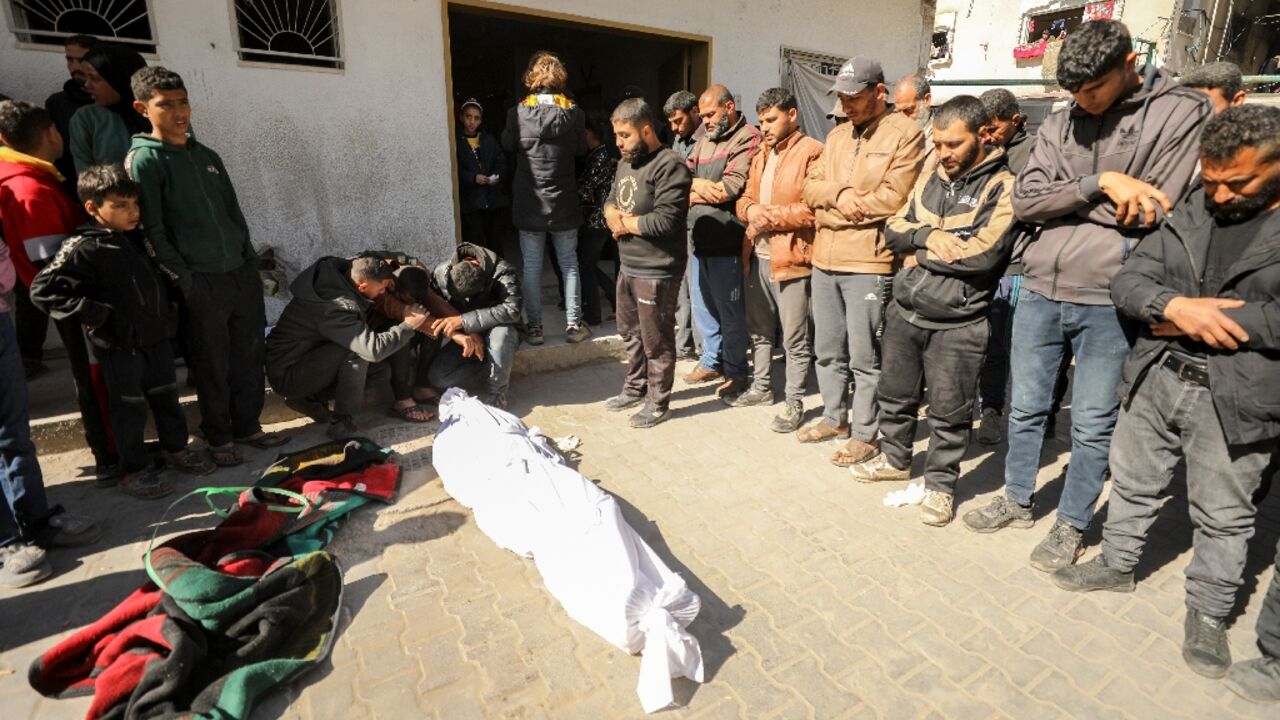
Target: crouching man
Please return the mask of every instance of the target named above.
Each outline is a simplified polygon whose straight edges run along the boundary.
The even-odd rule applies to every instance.
[[[941,106],[931,118],[937,166],[918,181],[905,207],[888,224],[885,236],[889,249],[906,256],[905,266],[895,278],[893,299],[886,311],[882,349],[884,366],[894,370],[882,374],[877,388],[881,453],[850,468],[854,479],[864,482],[908,479],[922,386],[927,387],[929,443],[924,475],[925,494],[920,517],[923,523],[940,527],[952,521],[954,491],[971,430],[972,410],[989,336],[989,308],[1012,249],[1014,219],[1011,198],[1014,177],[1006,167],[1003,149],[985,146],[979,135],[989,119],[980,99],[960,95]]]
[[[420,306],[406,309],[403,320],[385,332],[375,332],[368,324],[372,303],[394,283],[394,272],[391,265],[376,257],[339,258],[326,256],[301,272],[291,285],[292,298],[266,340],[266,371],[271,387],[286,399],[286,406],[327,425],[330,437],[346,437],[358,430],[353,417],[362,405],[370,364],[383,362],[410,343],[418,329],[426,329],[431,318]]]
[[[1280,431],[1280,303],[1280,108],[1251,105],[1226,109],[1207,123],[1199,144],[1204,189],[1193,189],[1155,235],[1144,240],[1110,283],[1116,308],[1147,325],[1125,363],[1119,392],[1121,407],[1109,455],[1112,483],[1100,554],[1087,563],[1054,572],[1054,583],[1070,591],[1134,591],[1134,572],[1180,455],[1186,462],[1187,499],[1194,529],[1192,558],[1186,569],[1186,613],[1183,658],[1194,672],[1221,679],[1232,665],[1225,626],[1243,580],[1248,542],[1255,532],[1255,496],[1263,480],[1277,471],[1277,441]]]
[[[522,297],[518,272],[512,264],[500,258],[491,250],[469,243],[462,243],[456,248],[452,257],[438,265],[432,273],[430,290],[442,298],[459,314],[435,318],[430,325],[430,334],[441,339],[424,338],[420,353],[431,353],[427,371],[427,383],[439,391],[455,386],[484,392],[481,397],[486,404],[503,409],[507,407],[507,395],[514,358],[519,344],[518,326],[521,320]]]

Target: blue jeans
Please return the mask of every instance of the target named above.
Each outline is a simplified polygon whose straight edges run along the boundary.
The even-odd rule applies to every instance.
[[[581,306],[580,277],[577,256],[578,229],[571,230],[554,232],[528,231],[522,230],[518,232],[523,264],[523,291],[526,323],[532,327],[542,327],[542,313],[541,280],[543,264],[543,254],[547,236],[551,237],[558,263],[564,277],[566,313],[566,325],[571,326],[581,324]]]
[[[1068,346],[1077,360],[1071,397],[1072,447],[1065,483],[1058,509],[1058,518],[1083,531],[1091,521],[1108,469],[1108,454],[1119,407],[1117,389],[1130,344],[1122,318],[1114,306],[1083,305],[1053,301],[1024,288],[1019,291],[1012,332],[1012,394],[1008,427],[1008,449],[1005,462],[1006,495],[1024,507],[1032,503],[1046,423],[1053,404],[1054,387],[1063,355]]]
[[[747,378],[749,371],[747,360],[749,338],[747,330],[744,291],[745,276],[741,256],[727,257],[701,257],[697,259],[695,284],[690,290],[694,298],[693,309],[694,320],[703,339],[701,366],[711,370],[719,369],[727,378]]]
[[[16,540],[31,541],[39,534],[50,512],[34,445],[30,440],[28,394],[15,328],[8,313],[0,311],[0,478],[5,504],[0,510],[0,547]]]
[[[435,341],[427,338],[419,352],[434,352],[427,371],[427,381],[430,386],[442,390],[457,386],[470,390],[480,390],[492,394],[505,394],[508,388],[516,351],[519,345],[519,334],[514,326],[500,324],[483,334],[485,341],[485,357],[483,361],[463,357],[461,347],[446,339]],[[427,347],[429,343],[437,343],[434,348]]]

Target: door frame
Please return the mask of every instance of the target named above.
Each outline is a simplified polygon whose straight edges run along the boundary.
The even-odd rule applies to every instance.
[[[460,200],[456,147],[457,142],[451,53],[450,10],[457,9],[474,14],[493,14],[508,17],[547,21],[575,26],[586,29],[601,28],[633,35],[650,36],[686,41],[686,76],[690,78],[691,88],[706,88],[710,83],[714,39],[710,36],[621,22],[606,19],[484,0],[440,0],[441,9],[446,99],[449,134],[449,151],[455,232],[455,244],[461,243]]]

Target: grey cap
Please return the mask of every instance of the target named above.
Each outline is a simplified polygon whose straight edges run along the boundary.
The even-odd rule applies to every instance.
[[[877,60],[864,56],[855,56],[846,62],[841,68],[834,83],[827,93],[855,94],[864,90],[867,86],[884,83],[884,75],[881,65]]]
[[[841,119],[847,117],[843,109],[841,101],[837,98],[833,107],[827,114],[827,119]]]

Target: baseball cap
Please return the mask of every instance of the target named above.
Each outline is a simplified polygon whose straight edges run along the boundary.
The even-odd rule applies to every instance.
[[[829,95],[833,93],[854,94],[860,92],[869,85],[884,83],[884,75],[881,65],[877,60],[864,56],[855,56],[846,62],[841,68],[834,83],[827,93]]]
[[[846,116],[841,103],[838,97],[833,107],[827,114],[827,119],[838,119],[845,118]]]

